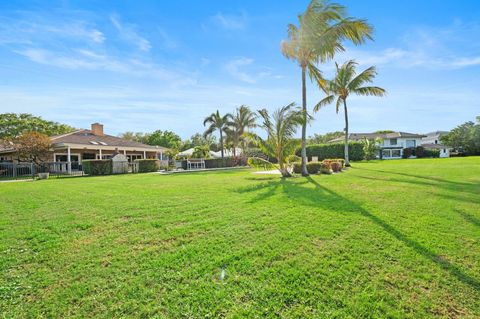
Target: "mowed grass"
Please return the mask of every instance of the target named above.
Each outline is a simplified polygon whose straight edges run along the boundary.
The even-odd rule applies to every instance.
[[[0,317],[9,318],[84,318],[387,318],[480,318],[480,158],[467,158],[403,160],[352,164],[353,168],[340,174],[284,179],[274,176],[252,174],[252,170],[242,170],[168,175],[148,174],[66,179],[0,184]]]

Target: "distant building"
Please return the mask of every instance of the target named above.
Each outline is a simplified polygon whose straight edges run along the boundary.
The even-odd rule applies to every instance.
[[[439,150],[440,154],[439,156],[442,158],[449,157],[450,155],[450,151],[451,149],[447,146],[441,144],[441,137],[449,133],[448,131],[434,131],[436,132],[432,132],[425,134],[425,136],[422,140],[421,146],[422,146],[426,149],[435,149]]]
[[[421,145],[422,139],[425,135],[403,132],[394,132],[390,133],[353,133],[349,135],[349,141],[361,141],[365,139],[374,140],[379,137],[382,141],[378,146],[379,146],[381,154],[378,155],[385,159],[397,159],[402,158],[404,149],[407,148],[415,148]],[[330,141],[330,143],[336,143],[344,141],[344,137],[340,137]]]

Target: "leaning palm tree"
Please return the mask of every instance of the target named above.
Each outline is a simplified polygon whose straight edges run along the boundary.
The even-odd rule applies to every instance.
[[[258,112],[263,121],[263,123],[259,126],[267,132],[267,138],[263,139],[254,133],[246,133],[258,147],[266,154],[277,159],[279,169],[283,177],[289,177],[291,175],[287,167],[287,157],[293,154],[301,142],[294,137],[298,127],[303,124],[303,114],[300,108],[296,107],[294,102],[275,111],[271,117],[266,109],[263,109]]]
[[[203,125],[205,126],[208,124],[210,125],[204,133],[205,137],[211,134],[217,130],[219,131],[220,139],[221,157],[224,158],[224,142],[223,133],[227,133],[227,124],[231,118],[231,114],[227,113],[225,116],[221,116],[218,110],[209,116],[204,119]]]
[[[342,44],[342,40],[350,40],[356,45],[363,43],[367,39],[372,39],[371,35],[373,30],[372,27],[363,20],[358,20],[346,17],[346,11],[344,6],[323,0],[312,0],[304,13],[298,17],[299,22],[299,26],[292,24],[288,24],[288,39],[281,42],[281,51],[286,58],[296,61],[299,65],[301,69],[302,81],[302,106],[304,121],[302,127],[302,143],[301,147],[302,167],[302,176],[308,176],[306,165],[307,160],[306,155],[306,130],[307,120],[306,76],[307,72],[312,81],[319,83],[323,82],[322,74],[317,67],[318,63],[323,63],[333,58],[335,54],[340,51],[344,51]]]
[[[236,113],[232,116],[230,121],[227,123],[228,127],[228,138],[233,146],[233,155],[236,156],[236,147],[240,144],[242,149],[242,153],[245,154],[245,138],[244,134],[247,130],[256,126],[256,121],[257,115],[251,111],[249,107],[244,105],[242,105],[236,109]]]
[[[322,107],[332,103],[336,100],[336,109],[337,115],[342,103],[344,108],[345,124],[345,165],[350,167],[349,158],[349,147],[348,143],[349,135],[349,126],[347,106],[347,97],[352,94],[367,96],[384,96],[386,91],[382,88],[374,86],[363,86],[367,83],[371,83],[376,75],[377,73],[375,67],[371,67],[358,74],[356,72],[356,67],[357,63],[352,60],[346,62],[340,67],[336,63],[336,74],[332,81],[326,81],[322,84],[323,90],[327,93],[327,97],[321,100],[314,108],[314,112],[316,112]]]

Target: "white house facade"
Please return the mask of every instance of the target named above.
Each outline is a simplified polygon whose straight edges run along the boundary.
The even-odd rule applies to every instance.
[[[450,157],[450,153],[451,149],[448,146],[442,145],[440,140],[442,136],[443,136],[449,133],[446,131],[436,131],[429,133],[425,134],[425,137],[422,138],[421,145],[423,147],[426,149],[434,149],[439,150],[439,157],[443,158]]]

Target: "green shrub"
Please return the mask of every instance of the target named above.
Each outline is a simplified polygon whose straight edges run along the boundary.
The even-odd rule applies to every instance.
[[[307,164],[307,170],[309,174],[317,174],[319,172],[321,165],[321,163],[317,162],[310,162],[308,163]]]
[[[439,158],[440,156],[440,150],[438,149],[425,149],[424,152],[424,157],[431,158]]]
[[[85,174],[92,175],[92,176],[99,175],[108,175],[112,174],[113,165],[111,160],[83,160],[82,163],[82,169]]]
[[[301,162],[301,157],[300,157],[296,155],[292,154],[293,155],[288,156],[286,160],[289,163]]]
[[[135,160],[136,163],[138,163],[138,173],[154,172],[158,171],[160,167],[160,161],[156,159],[138,159],[140,160]]]
[[[300,162],[296,162],[294,163],[293,164],[293,172],[296,174],[301,174],[301,164]]]
[[[344,143],[334,143],[332,144],[326,144],[308,145],[306,148],[307,156],[310,160],[313,156],[317,156],[320,161],[330,158],[344,158]],[[363,144],[359,142],[349,142],[349,157],[351,161],[359,161],[364,159],[364,153]]]
[[[417,146],[415,150],[415,154],[417,158],[421,158],[425,157],[425,151],[424,147],[420,146]]]
[[[409,157],[414,155],[415,151],[414,153],[415,149],[413,148],[407,148],[403,149],[403,151],[402,158],[407,159],[405,158],[409,158]]]
[[[273,169],[275,168],[275,165],[268,161],[262,158],[256,157],[249,157],[247,161],[248,166],[256,168]]]
[[[205,168],[218,168],[231,167],[235,166],[235,161],[233,157],[226,157],[224,158],[206,159],[205,162]]]

